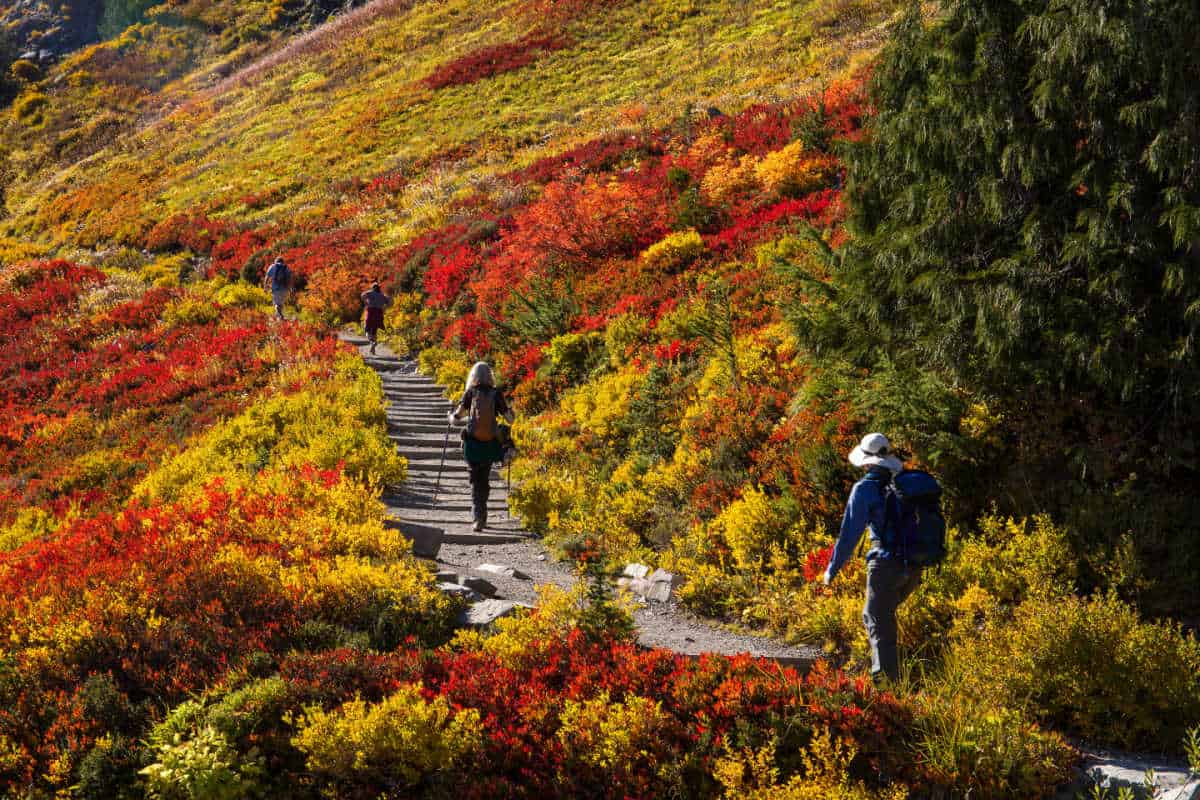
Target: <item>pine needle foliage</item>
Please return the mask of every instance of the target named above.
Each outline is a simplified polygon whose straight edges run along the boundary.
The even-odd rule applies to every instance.
[[[1094,411],[1126,419],[1123,442],[1168,470],[1196,467],[1190,430],[1200,415],[1200,362],[1196,351],[1200,320],[1200,148],[1200,50],[1195,47],[1200,5],[1132,0],[945,0],[935,21],[925,21],[916,3],[898,24],[872,79],[877,112],[865,141],[847,147],[853,240],[831,283],[835,300],[803,318],[802,330],[812,343],[858,355],[887,352],[946,376],[951,383],[997,397],[1034,387],[1051,402],[1087,397]]]

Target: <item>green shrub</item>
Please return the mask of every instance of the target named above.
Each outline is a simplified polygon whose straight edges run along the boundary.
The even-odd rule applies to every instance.
[[[1017,608],[1011,622],[991,622],[978,637],[962,637],[947,654],[945,676],[950,684],[960,687],[963,696],[983,707],[1024,709],[1035,719],[1098,744],[1179,751],[1188,727],[1200,722],[1200,642],[1175,624],[1143,622],[1133,608],[1111,595],[1088,600],[1073,597],[1029,600]]]
[[[1041,730],[1010,709],[986,707],[965,702],[950,692],[936,690],[913,697],[918,711],[914,718],[915,748],[920,765],[940,784],[956,786],[964,797],[979,798],[1043,797],[1070,779],[1070,767],[1077,759],[1076,753],[1059,735]]]
[[[242,762],[229,741],[213,727],[205,726],[192,738],[186,740],[177,736],[171,741],[156,743],[154,747],[155,762],[140,771],[146,782],[146,794],[153,800],[237,800],[259,794],[259,781],[265,771],[257,761]]]

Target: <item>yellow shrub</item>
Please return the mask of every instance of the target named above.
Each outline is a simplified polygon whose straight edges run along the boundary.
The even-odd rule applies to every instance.
[[[1002,602],[1015,603],[1029,597],[1051,598],[1069,594],[1073,590],[1077,567],[1066,528],[1055,525],[1049,517],[1042,515],[1029,520],[1018,520],[990,515],[980,520],[980,534],[969,537],[952,535],[952,550],[946,569],[960,591],[971,584],[983,587]]]
[[[13,103],[13,113],[17,120],[32,125],[37,125],[42,122],[45,110],[50,106],[50,100],[47,95],[34,89],[23,92]]]
[[[755,168],[756,176],[767,193],[783,196],[798,197],[817,190],[829,184],[837,173],[837,162],[833,155],[806,153],[802,142],[793,142],[780,150],[767,154]]]
[[[0,553],[12,551],[33,540],[49,536],[58,529],[63,521],[43,509],[35,507],[27,507],[20,510],[13,521],[8,525],[0,528]]]
[[[631,767],[634,763],[653,758],[660,731],[665,725],[668,718],[659,701],[637,696],[629,697],[623,702],[612,703],[606,691],[595,698],[582,702],[567,700],[561,712],[557,737],[563,746],[567,758],[604,770],[618,770]]]
[[[775,541],[786,522],[763,491],[757,487],[748,487],[739,498],[725,507],[709,526],[710,535],[720,536],[730,548],[735,566],[742,569],[760,569],[770,555],[770,544]]]
[[[671,274],[679,271],[698,258],[704,253],[705,245],[699,233],[694,230],[688,230],[670,234],[665,238],[646,249],[639,258],[647,271],[657,274]]]
[[[549,583],[538,588],[537,608],[531,613],[523,613],[497,620],[493,634],[480,638],[471,631],[459,631],[452,645],[459,649],[481,649],[495,656],[508,667],[518,669],[530,659],[535,659],[552,643],[558,641],[579,624],[587,607],[587,587],[582,581],[568,591]]]
[[[627,352],[644,340],[649,328],[649,320],[636,314],[626,313],[610,320],[605,332],[605,346],[610,365],[616,369],[626,364]]]
[[[1175,624],[1142,622],[1136,610],[1111,595],[1088,600],[1072,597],[1028,600],[1017,608],[1011,622],[995,621],[978,634],[958,641],[947,656],[947,682],[959,687],[964,697],[984,707],[1026,708],[1035,718],[1096,743],[1126,747],[1177,749],[1188,727],[1200,722],[1200,642]]]
[[[451,767],[480,747],[482,741],[479,712],[473,708],[453,712],[448,701],[440,695],[427,702],[422,696],[421,684],[404,687],[378,704],[368,704],[360,698],[348,702],[328,713],[316,707],[307,710],[292,744],[305,754],[308,768],[340,782],[376,786],[399,780],[410,786],[419,783],[423,777]]]
[[[392,305],[385,311],[385,325],[382,335],[383,340],[400,356],[409,353],[414,346],[424,299],[418,291],[394,295]]]
[[[190,258],[182,254],[171,254],[162,256],[144,265],[140,271],[141,278],[157,287],[172,287],[179,286],[179,277],[182,271],[190,265]]]
[[[299,593],[302,616],[356,629],[365,621],[374,622],[384,615],[400,629],[414,633],[423,628],[440,630],[452,611],[452,603],[448,596],[436,589],[431,575],[410,560],[383,564],[348,556],[339,556],[330,561],[326,560],[289,570],[282,580]]]
[[[197,325],[214,323],[220,316],[220,310],[211,300],[194,294],[189,294],[168,304],[162,315],[163,323],[171,327],[176,327],[184,325]]]
[[[644,374],[634,370],[628,370],[602,376],[572,390],[563,397],[560,404],[561,409],[575,421],[580,430],[588,432],[600,437],[608,437],[616,434],[618,424],[628,415],[631,402],[644,382]]]
[[[378,375],[356,358],[345,356],[336,361],[335,376],[294,394],[282,394],[260,399],[236,417],[214,426],[191,443],[184,451],[147,475],[135,488],[135,495],[144,498],[172,499],[199,488],[220,474],[237,484],[269,466],[294,467],[309,465],[328,470],[344,463],[345,472],[357,480],[374,485],[399,483],[406,474],[406,461],[397,455],[386,433],[381,384]],[[303,367],[295,367],[280,374],[279,383],[302,382],[308,374]]]
[[[434,378],[436,382],[445,386],[445,395],[455,401],[459,399],[465,389],[466,380],[472,365],[466,354],[449,348],[431,347],[421,351],[419,358],[419,366],[423,373]]]
[[[269,307],[272,302],[270,295],[260,287],[242,282],[237,282],[220,287],[215,294],[215,299],[219,306],[230,306],[246,308],[262,308]]]
[[[756,171],[758,160],[752,155],[744,155],[739,159],[727,158],[712,166],[702,179],[701,188],[704,197],[712,203],[720,206],[729,203],[740,197],[750,195],[760,190],[761,186]]]
[[[873,791],[860,782],[850,780],[850,765],[857,753],[856,747],[848,740],[834,738],[828,730],[819,729],[801,756],[804,769],[803,774],[794,776],[782,784],[775,762],[775,742],[758,749],[742,749],[716,761],[713,770],[714,776],[722,786],[727,800],[904,800],[908,795],[907,789],[901,786]]]
[[[59,491],[65,494],[82,489],[98,488],[106,484],[109,480],[118,479],[131,474],[137,469],[136,465],[118,449],[100,449],[85,453],[72,461],[58,485]]]

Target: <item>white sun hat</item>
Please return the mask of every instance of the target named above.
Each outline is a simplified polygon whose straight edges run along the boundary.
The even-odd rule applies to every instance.
[[[891,453],[890,443],[886,436],[880,433],[870,433],[865,436],[857,447],[850,452],[848,458],[851,464],[857,467],[864,467],[881,466],[893,472],[900,472],[903,468],[903,462]]]

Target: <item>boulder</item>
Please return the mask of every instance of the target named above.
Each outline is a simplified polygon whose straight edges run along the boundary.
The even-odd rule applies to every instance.
[[[467,587],[486,597],[493,597],[497,591],[495,586],[484,578],[476,576],[468,576],[461,581],[462,585]]]
[[[511,566],[486,563],[480,565],[475,568],[476,571],[489,573],[502,576],[523,580],[530,580],[528,575]]]
[[[674,589],[683,583],[682,577],[661,569],[657,569],[646,579],[653,583],[667,583]]]
[[[646,565],[638,563],[629,563],[624,567],[623,576],[629,578],[645,578],[652,570]]]
[[[477,601],[461,612],[458,618],[458,622],[461,627],[483,628],[493,624],[496,620],[514,613],[520,608],[527,608],[531,606],[513,601],[493,599]]]
[[[1186,768],[1152,761],[1142,757],[1111,754],[1093,754],[1086,756],[1078,771],[1076,781],[1057,795],[1058,800],[1074,800],[1078,795],[1089,796],[1093,786],[1108,790],[1114,796],[1122,789],[1132,790],[1134,796],[1140,800],[1200,800],[1200,777],[1189,773]],[[1146,777],[1151,771],[1154,775],[1155,785],[1153,791],[1146,786]]]
[[[432,559],[436,557],[444,538],[444,529],[396,519],[385,519],[385,526],[391,529],[397,530],[412,543],[412,551],[414,556]]]
[[[456,584],[460,583],[458,573],[451,571],[439,571],[435,573],[435,578],[438,583],[447,583]]]
[[[644,578],[622,578],[618,580],[618,585],[624,587],[634,595],[646,599],[654,586]]]

